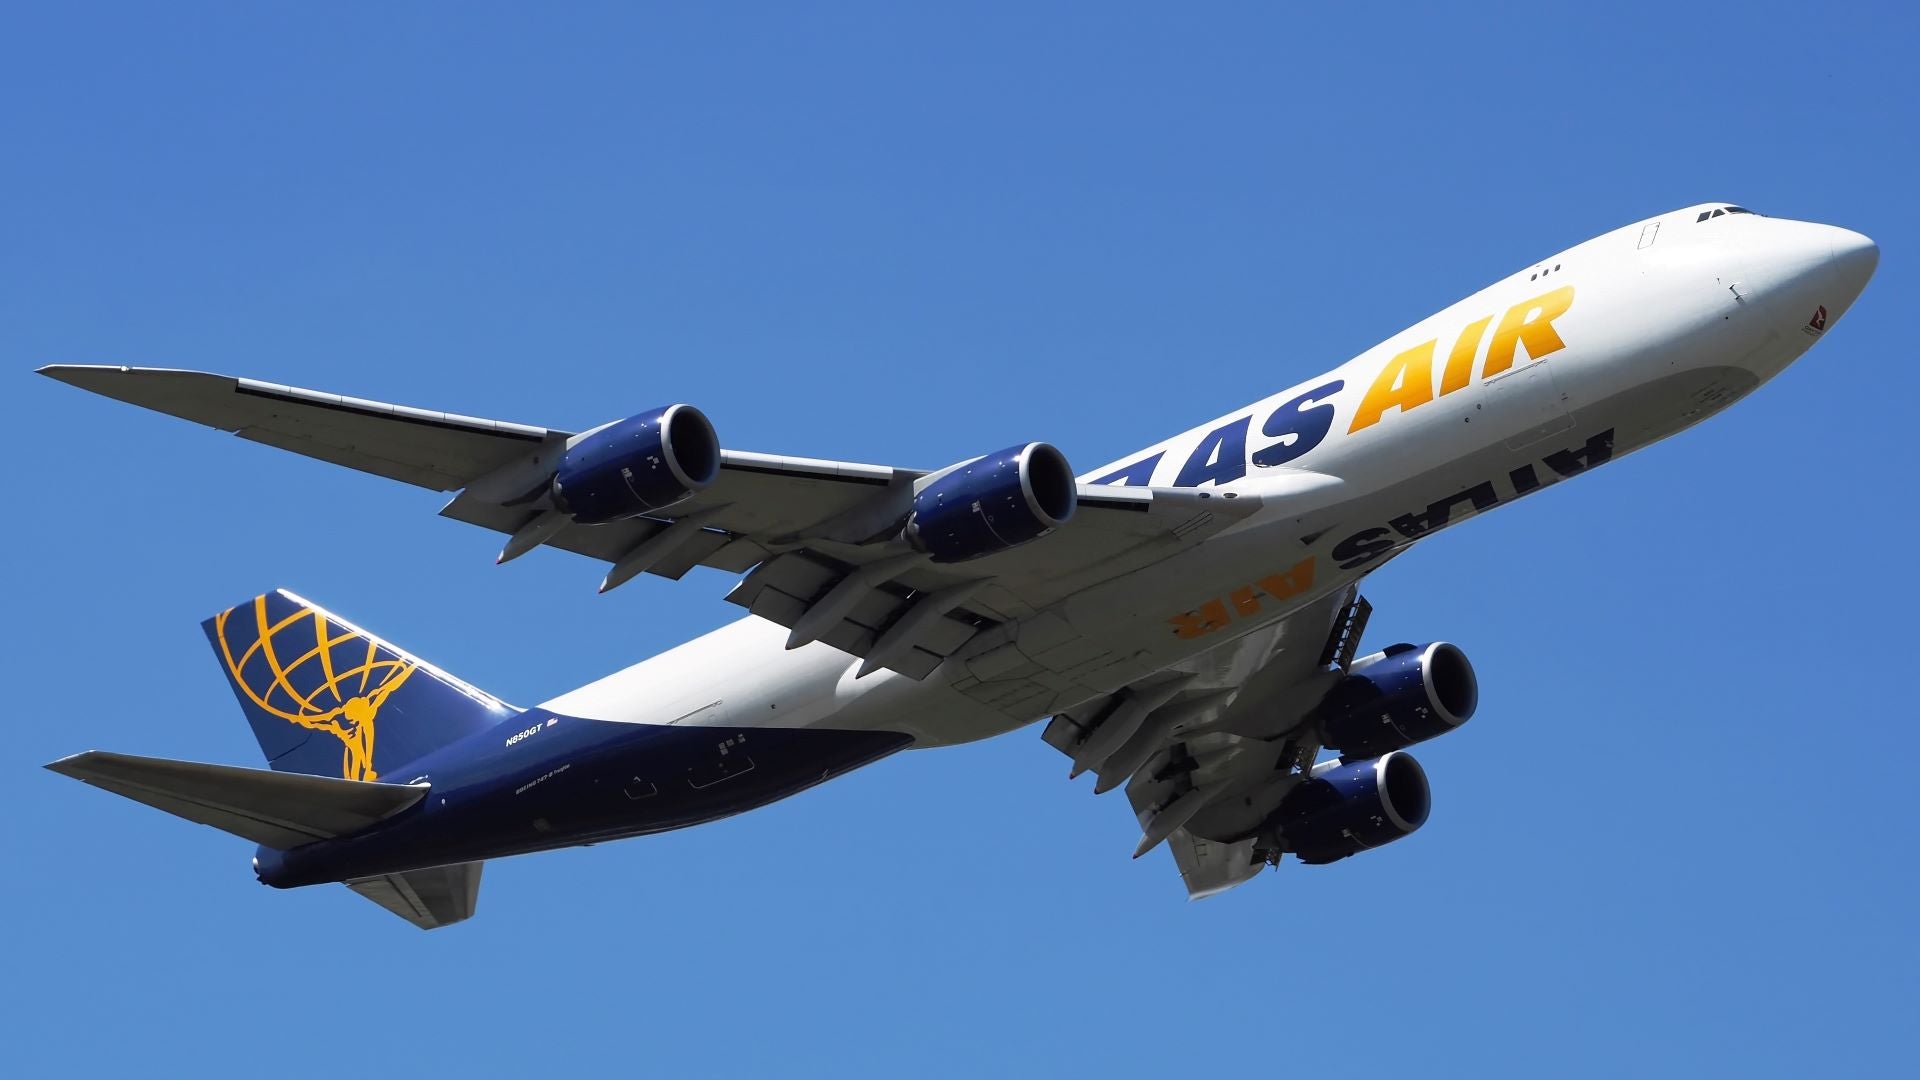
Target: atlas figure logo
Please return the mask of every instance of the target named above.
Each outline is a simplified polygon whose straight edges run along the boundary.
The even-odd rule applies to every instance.
[[[377,715],[385,701],[406,682],[417,666],[384,651],[375,641],[309,607],[299,607],[275,622],[269,616],[267,595],[214,617],[214,634],[232,681],[261,712],[291,724],[333,735],[343,744],[341,775],[348,780],[378,780],[374,759]]]

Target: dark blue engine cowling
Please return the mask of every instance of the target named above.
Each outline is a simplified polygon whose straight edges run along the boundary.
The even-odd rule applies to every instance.
[[[1035,539],[1068,522],[1077,504],[1077,483],[1064,455],[1050,444],[1036,442],[1013,447],[980,458],[948,472],[917,493],[904,532],[909,543],[938,562],[956,562],[1000,552]]]
[[[1325,743],[1349,758],[1372,756],[1403,748],[1453,730],[1471,718],[1477,706],[1477,678],[1463,652],[1451,643],[1437,642],[1422,646],[1398,644],[1352,663],[1346,676],[1330,690],[1320,707]]]
[[[1327,863],[1392,842],[1413,833],[1426,822],[1430,809],[1430,790],[1424,770],[1412,756],[1396,751],[1374,759],[1329,761],[1315,768],[1310,778],[1301,782],[1284,798],[1274,820],[1286,849],[1308,864]]]
[[[638,414],[587,434],[566,450],[550,484],[554,504],[580,524],[598,524],[644,515],[678,503],[712,483],[719,471],[720,451],[717,436],[710,422],[697,408],[681,404]]]

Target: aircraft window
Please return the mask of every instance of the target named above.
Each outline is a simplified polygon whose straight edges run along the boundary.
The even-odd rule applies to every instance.
[[[1713,217],[1717,217],[1729,214],[1748,214],[1759,216],[1749,209],[1731,205],[1701,212],[1696,219],[1696,223],[1705,221]]]

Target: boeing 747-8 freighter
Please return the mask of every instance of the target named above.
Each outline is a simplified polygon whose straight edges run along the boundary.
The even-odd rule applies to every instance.
[[[1134,856],[1168,846],[1191,897],[1220,893],[1286,858],[1327,864],[1414,833],[1429,815],[1428,777],[1406,749],[1469,721],[1479,690],[1466,654],[1448,642],[1357,648],[1371,607],[1358,593],[1366,575],[1426,536],[1663,439],[1735,403],[1829,333],[1872,277],[1879,252],[1864,235],[1713,202],[1637,222],[1531,264],[1330,371],[1078,476],[1060,448],[1032,441],[931,471],[731,451],[701,410],[677,403],[577,433],[434,412],[208,373],[120,367],[48,366],[60,381],[301,454],[454,495],[441,514],[508,535],[500,561],[548,545],[606,563],[603,591],[645,574],[677,580],[699,565],[740,577],[726,598],[750,613],[733,624],[531,708],[516,708],[288,591],[268,592],[216,614],[204,628],[272,771],[87,751],[49,768],[257,843],[256,875],[276,888],[339,881],[424,928],[471,916],[484,860],[685,827],[766,804],[901,750],[970,742],[1046,720],[1043,737],[1101,792],[1123,787],[1139,830]]]

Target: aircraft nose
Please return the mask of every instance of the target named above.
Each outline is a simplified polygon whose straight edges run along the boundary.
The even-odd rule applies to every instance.
[[[1823,310],[1822,320],[1838,317],[1859,296],[1878,265],[1878,247],[1871,239],[1857,232],[1835,226],[1784,219],[1763,219],[1755,221],[1744,246],[1744,257],[1762,302],[1788,320],[1806,320],[1808,311]]]
[[[1849,303],[1861,293],[1877,268],[1879,257],[1879,246],[1867,236],[1847,229],[1828,226],[1827,230],[1831,234],[1829,258],[1830,271],[1836,283],[1844,292]]]

